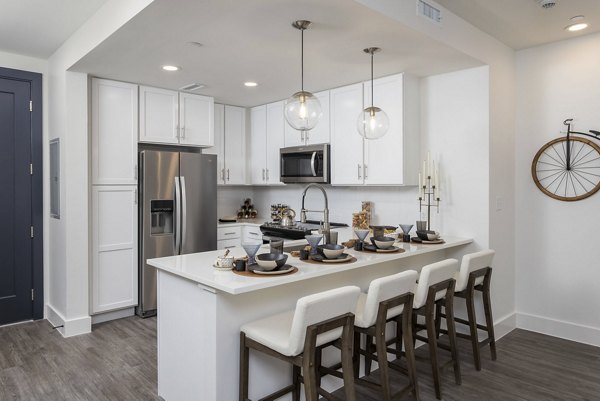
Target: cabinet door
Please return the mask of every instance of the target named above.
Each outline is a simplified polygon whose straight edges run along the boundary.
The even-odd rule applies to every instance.
[[[252,243],[257,242],[262,242],[262,233],[259,225],[254,225],[250,226],[244,226],[242,232],[243,232],[242,239],[243,242],[248,242]]]
[[[322,91],[314,94],[320,102],[322,110],[322,117],[314,128],[306,133],[306,142],[309,144],[330,143],[330,91]]]
[[[184,93],[179,93],[179,111],[180,133],[180,144],[191,146],[195,146],[210,147],[214,145],[214,99],[210,97]]]
[[[284,126],[286,123],[283,113],[284,106],[282,100],[281,102],[271,103],[266,106],[266,180],[269,185],[284,185],[280,180],[280,150],[284,145]]]
[[[394,185],[403,184],[403,111],[403,78],[401,74],[374,80],[374,105],[385,111],[388,116],[390,124],[388,132],[381,138],[374,140],[365,140],[365,154],[364,169],[365,183],[373,185]],[[365,104],[371,106],[371,82],[364,82]]]
[[[246,177],[245,166],[246,162],[245,155],[245,148],[246,112],[243,107],[225,106],[225,180],[226,184],[235,185],[242,185],[246,183]]]
[[[250,133],[249,137],[250,145],[249,147],[250,151],[248,168],[250,176],[249,179],[250,183],[254,185],[262,185],[266,183],[266,162],[267,156],[266,152],[267,136],[266,105],[255,107],[250,110]]]
[[[137,85],[100,79],[92,79],[92,86],[92,184],[137,184],[137,142],[138,120],[138,89]]]
[[[225,184],[224,152],[225,137],[224,139],[225,132],[224,128],[225,120],[224,122],[225,114],[225,106],[221,104],[214,104],[214,146],[202,150],[204,154],[212,154],[217,155],[217,184]]]
[[[178,131],[178,92],[174,91],[142,86],[140,86],[139,106],[140,108],[140,142],[175,144],[179,144]]]
[[[137,186],[94,186],[92,190],[93,194],[92,203],[92,313],[98,313],[137,305],[138,286],[137,252]]]
[[[331,184],[336,185],[355,185],[363,183],[363,139],[359,134],[356,127],[356,122],[363,105],[363,84],[359,83],[330,91],[331,123]]]
[[[305,144],[304,140],[305,136],[305,133],[297,130],[291,127],[283,116],[284,127],[284,146],[287,147],[296,146],[300,146]],[[281,114],[283,115],[283,110]]]

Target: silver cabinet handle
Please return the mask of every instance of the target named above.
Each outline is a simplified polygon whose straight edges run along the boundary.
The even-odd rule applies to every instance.
[[[182,126],[181,129],[181,137],[182,139],[185,138],[185,126]]]
[[[227,169],[227,181],[231,180],[230,179],[230,171],[231,170]]]
[[[248,234],[257,236],[260,234],[257,232],[248,232]]]
[[[361,166],[360,164],[356,165],[358,166],[358,169],[357,176],[359,180],[362,178],[361,175]]]
[[[237,246],[233,245],[231,246],[225,246],[224,249],[234,248]]]
[[[235,232],[225,232],[227,233],[223,233],[223,235],[234,235],[237,233]]]
[[[311,160],[311,168],[312,174],[315,178],[316,177],[315,162],[316,157],[317,153],[316,151],[312,153]]]
[[[263,167],[262,172],[262,180],[265,181],[265,170]]]
[[[365,163],[364,168],[364,178],[367,179],[368,177],[368,167]]]
[[[181,175],[180,179],[181,191],[181,210],[182,208],[181,217],[181,250],[183,251],[186,242],[187,234],[187,201],[186,190],[185,177]]]
[[[266,169],[266,181],[269,181],[269,169]]]

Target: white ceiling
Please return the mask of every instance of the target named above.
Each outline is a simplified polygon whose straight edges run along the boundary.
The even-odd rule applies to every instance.
[[[375,56],[375,76],[382,76],[404,71],[423,76],[481,65],[478,61],[406,27],[397,22],[351,0],[213,0],[209,1],[187,0],[156,0],[72,68],[96,76],[173,89],[195,82],[206,84],[206,88],[196,93],[214,96],[218,102],[243,106],[251,106],[287,98],[300,88],[300,32],[291,27],[291,22],[298,19],[313,20],[313,24],[305,34],[305,89],[314,92],[368,79],[370,75],[369,57],[362,52],[363,47],[379,46],[384,50]],[[159,68],[166,63],[181,66],[182,70],[175,73],[166,73]],[[259,82],[259,87],[246,89],[242,83],[249,80]],[[201,42],[203,47],[189,45],[190,41]]]
[[[51,55],[89,18],[104,4],[107,0],[0,0],[0,50],[13,53],[46,59]]]
[[[600,31],[600,0],[558,0],[558,4],[550,9],[543,9],[536,0],[433,0],[441,5],[514,49],[521,49],[592,33]],[[587,29],[574,33],[563,29],[570,24],[569,19],[578,15],[584,15],[586,20],[590,25]]]

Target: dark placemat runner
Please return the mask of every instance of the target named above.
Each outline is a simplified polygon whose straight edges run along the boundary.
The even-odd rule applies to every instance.
[[[240,271],[232,270],[233,273],[241,276],[252,277],[256,278],[257,277],[263,278],[276,277],[284,276],[292,274],[298,272],[298,268],[294,266],[294,269],[289,272],[285,273],[277,274],[270,274],[272,275],[266,274],[258,274],[248,271]]]
[[[350,257],[347,261],[341,262],[321,262],[309,259],[307,260],[303,260],[301,261],[309,264],[326,265],[340,265],[357,262],[356,261],[358,260],[354,257]],[[298,258],[300,257],[297,257],[293,256],[293,257]]]

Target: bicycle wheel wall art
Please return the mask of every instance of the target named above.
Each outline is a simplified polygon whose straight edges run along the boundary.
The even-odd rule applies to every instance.
[[[584,199],[594,194],[600,190],[600,147],[596,142],[580,136],[585,136],[600,141],[600,132],[592,130],[587,133],[571,131],[572,119],[568,119],[563,122],[568,127],[566,136],[555,139],[547,143],[538,151],[533,160],[531,170],[533,179],[536,185],[544,194],[561,201],[576,201]]]

